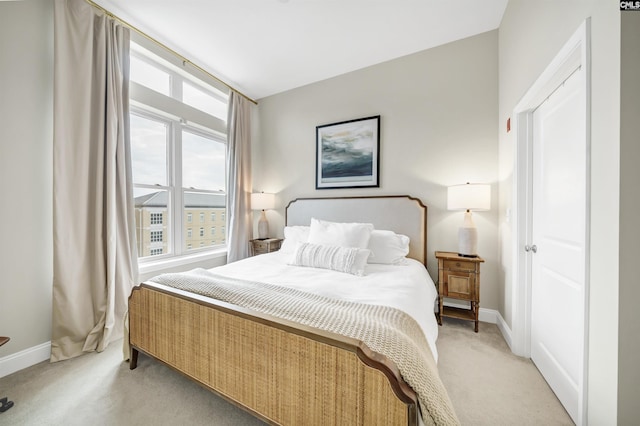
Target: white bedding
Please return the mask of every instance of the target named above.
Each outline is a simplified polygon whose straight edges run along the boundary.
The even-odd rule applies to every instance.
[[[411,259],[404,265],[366,264],[364,277],[322,269],[287,265],[291,256],[280,251],[256,256],[212,269],[215,273],[236,278],[280,285],[329,297],[364,303],[389,306],[404,311],[418,322],[426,337],[436,362],[438,358],[436,346],[438,327],[434,312],[434,306],[437,296],[435,286],[424,266],[419,262]]]

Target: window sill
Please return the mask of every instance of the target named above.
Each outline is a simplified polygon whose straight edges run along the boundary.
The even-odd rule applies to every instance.
[[[223,258],[227,256],[227,250],[225,248],[212,251],[202,252],[188,255],[180,256],[153,261],[149,261],[139,262],[139,275],[142,276],[154,273],[161,273],[167,270],[197,264],[206,261]]]

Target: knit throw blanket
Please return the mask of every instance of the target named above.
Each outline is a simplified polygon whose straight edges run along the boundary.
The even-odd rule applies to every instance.
[[[185,273],[164,274],[153,278],[154,282],[216,299],[280,318],[360,340],[372,350],[386,356],[396,364],[403,378],[416,392],[425,425],[460,425],[447,393],[439,377],[436,364],[424,334],[415,320],[403,311],[389,307],[340,300],[275,285],[236,279],[217,275],[203,269],[195,269]]]

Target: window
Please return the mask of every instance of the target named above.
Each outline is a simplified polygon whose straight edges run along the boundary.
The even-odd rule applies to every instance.
[[[163,222],[163,214],[161,213],[152,213],[154,212],[150,213],[150,223],[151,225],[155,225],[162,224]]]
[[[130,80],[137,82],[155,91],[163,94],[169,96],[171,87],[171,75],[153,64],[153,62],[148,59],[141,56],[132,55],[130,59]]]
[[[211,230],[211,236],[215,236],[216,232],[216,228],[214,227],[212,227]]]
[[[182,85],[184,103],[204,111],[208,111],[213,115],[221,119],[226,120],[227,108],[227,104],[218,98],[208,90],[201,86],[196,85],[190,82],[186,81]]]
[[[197,244],[193,241],[193,229],[185,225],[194,223],[193,214],[199,215],[199,224],[206,225],[205,218],[210,214],[212,222],[218,214],[224,218],[226,179],[226,122],[228,95],[214,86],[219,83],[203,81],[172,63],[172,58],[163,58],[142,47],[146,41],[132,35],[131,52],[130,91],[131,111],[130,115],[132,166],[139,256],[181,256],[192,250],[212,250],[208,239]],[[204,227],[198,227],[199,236],[204,238]],[[216,245],[225,244],[219,236]]]

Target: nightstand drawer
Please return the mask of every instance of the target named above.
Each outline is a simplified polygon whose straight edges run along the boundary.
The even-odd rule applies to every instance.
[[[262,252],[266,253],[270,245],[266,240],[262,241],[254,241],[253,244],[254,250],[257,252],[255,253]]]
[[[253,248],[253,254],[256,255],[262,254],[269,253],[269,252],[266,246],[262,247],[258,246]]]
[[[443,260],[443,266],[445,270],[464,271],[471,272],[475,272],[477,263],[465,261],[453,260]]]
[[[277,251],[281,248],[282,239],[275,238],[263,239],[265,240],[255,239],[250,241],[251,245],[251,255],[256,255],[268,253]]]

